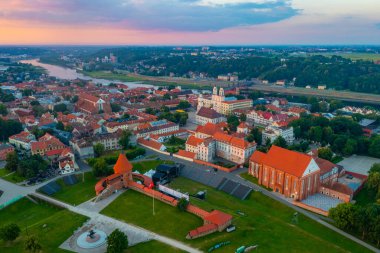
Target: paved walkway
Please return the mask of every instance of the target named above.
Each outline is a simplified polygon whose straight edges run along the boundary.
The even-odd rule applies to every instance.
[[[192,253],[199,253],[202,252],[189,246],[183,243],[161,235],[152,232],[140,227],[133,225],[128,224],[115,219],[81,207],[79,206],[76,207],[68,204],[49,197],[39,193],[32,193],[31,195],[46,201],[55,205],[57,205],[79,214],[89,217],[92,221],[96,222],[112,224],[113,226],[122,230],[128,231],[132,234],[138,234],[147,238],[150,238],[164,243],[180,249]]]

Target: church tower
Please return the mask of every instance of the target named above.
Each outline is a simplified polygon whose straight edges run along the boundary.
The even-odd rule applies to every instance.
[[[222,88],[220,88],[219,93],[220,101],[224,101],[225,100],[224,89]]]

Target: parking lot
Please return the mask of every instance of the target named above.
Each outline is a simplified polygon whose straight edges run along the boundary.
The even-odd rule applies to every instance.
[[[338,165],[340,165],[344,167],[346,171],[355,173],[367,176],[370,169],[372,165],[376,163],[380,163],[380,159],[371,157],[354,155],[349,157],[338,163]]]

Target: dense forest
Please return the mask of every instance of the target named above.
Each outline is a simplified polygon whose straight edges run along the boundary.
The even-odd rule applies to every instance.
[[[118,57],[118,68],[131,69],[136,67],[140,69],[140,74],[155,76],[168,76],[171,72],[180,77],[190,77],[189,73],[203,73],[212,78],[229,73],[238,75],[240,80],[250,80],[253,78],[265,79],[274,82],[278,80],[285,80],[299,87],[325,85],[330,89],[343,90],[350,90],[360,92],[380,93],[380,66],[371,61],[359,60],[355,61],[338,56],[324,56],[320,55],[306,56],[291,56],[285,53],[267,53],[231,52],[217,51],[217,55],[190,55],[186,50],[178,51],[174,51],[169,48],[140,48],[123,48],[103,49],[87,58],[103,57],[112,53]]]

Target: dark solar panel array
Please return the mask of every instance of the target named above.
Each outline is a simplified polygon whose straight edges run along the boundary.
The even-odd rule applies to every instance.
[[[237,183],[233,181],[229,180],[222,186],[221,190],[229,194],[231,194],[234,189],[238,186],[238,183]]]
[[[77,179],[76,175],[70,175],[63,177],[63,180],[66,185],[73,185],[77,183]]]
[[[60,190],[61,188],[55,181],[53,182],[51,182],[47,184],[41,188],[40,189],[42,192],[48,195],[52,195]]]
[[[226,179],[224,179],[217,188],[225,192],[242,200],[244,200],[249,194],[252,190],[250,187],[246,186],[234,181]]]
[[[252,189],[244,185],[239,185],[239,187],[231,194],[234,196],[238,198],[243,200],[247,198],[249,194],[252,190]]]

